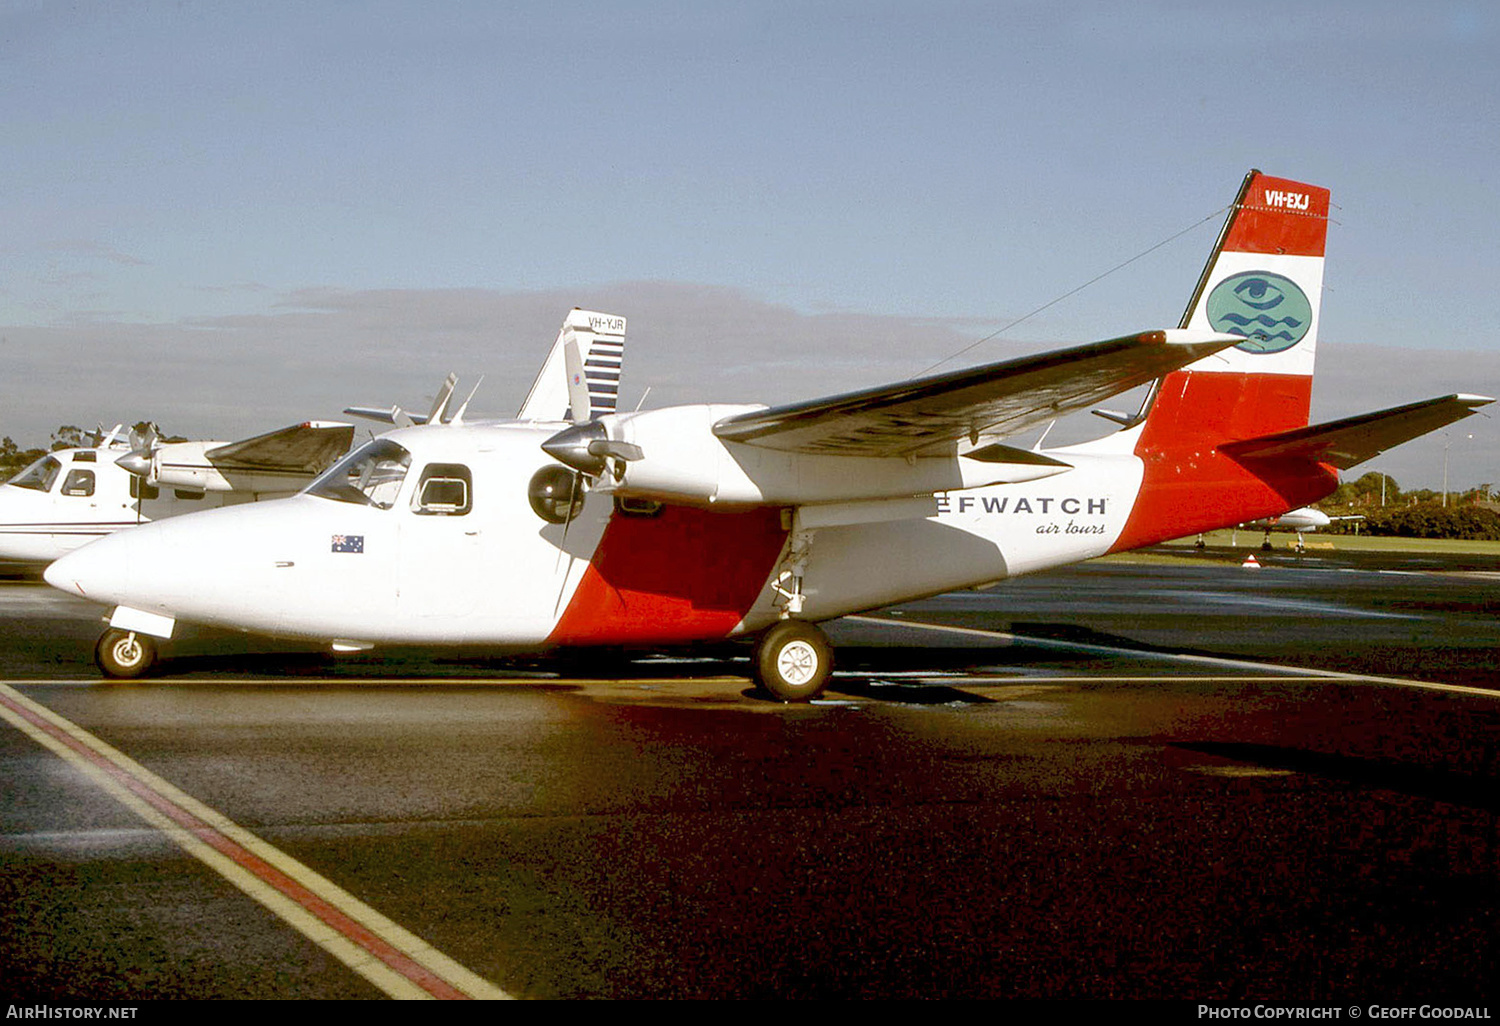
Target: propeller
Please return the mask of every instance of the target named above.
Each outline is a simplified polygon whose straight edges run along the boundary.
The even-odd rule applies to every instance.
[[[152,422],[140,422],[132,427],[129,433],[129,452],[115,460],[116,465],[139,479],[135,504],[137,525],[144,521],[145,487],[149,482],[152,469],[154,452],[160,440],[159,428]]]
[[[143,422],[132,427],[129,436],[130,450],[124,455],[115,460],[116,465],[144,480],[149,478],[154,452],[160,440],[159,430],[153,422]]]
[[[591,477],[596,477],[610,469],[610,460],[616,460],[611,472],[617,481],[623,477],[625,462],[643,459],[643,449],[634,444],[609,438],[605,424],[597,420],[564,429],[543,442],[541,447],[547,454],[561,463]]]

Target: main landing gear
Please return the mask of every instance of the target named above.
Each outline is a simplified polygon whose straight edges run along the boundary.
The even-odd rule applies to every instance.
[[[128,679],[141,677],[149,671],[157,660],[157,647],[154,638],[135,632],[111,628],[103,634],[96,647],[95,662],[107,677]]]
[[[818,696],[827,685],[833,666],[833,649],[826,636],[817,626],[808,622],[788,619],[779,622],[764,633],[757,643],[752,661],[754,681],[766,691],[785,702],[807,702]]]

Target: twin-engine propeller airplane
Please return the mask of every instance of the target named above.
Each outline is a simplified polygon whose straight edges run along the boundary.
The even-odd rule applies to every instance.
[[[1302,507],[1280,515],[1256,520],[1238,525],[1242,528],[1262,530],[1266,533],[1260,548],[1265,551],[1272,551],[1271,534],[1273,530],[1281,529],[1295,532],[1297,536],[1295,547],[1299,553],[1305,549],[1304,534],[1314,532],[1320,528],[1327,528],[1337,521],[1364,520],[1362,515],[1332,516],[1312,507]]]
[[[532,649],[566,646],[657,646],[756,635],[755,680],[781,700],[807,700],[828,682],[833,655],[817,621],[953,589],[975,587],[1109,553],[1287,512],[1332,492],[1340,470],[1473,412],[1487,397],[1456,395],[1308,427],[1329,200],[1328,190],[1251,172],[1246,178],[1179,326],[790,406],[694,405],[585,417],[590,406],[576,353],[567,363],[574,424],[529,420],[400,428],[369,441],[291,499],[198,514],[119,533],[52,564],[46,580],[72,594],[116,605],[96,654],[107,675],[141,675],[179,620],[329,643],[337,651],[390,643]],[[1018,448],[1008,438],[1114,395],[1154,381],[1140,409],[1109,436],[1059,449]]]
[[[314,420],[236,442],[197,441],[163,442],[153,426],[126,436],[121,425],[98,438],[95,446],[67,448],[48,453],[0,487],[0,566],[22,570],[36,570],[84,544],[120,529],[185,513],[232,504],[293,495],[347,451],[353,438],[353,425]]]

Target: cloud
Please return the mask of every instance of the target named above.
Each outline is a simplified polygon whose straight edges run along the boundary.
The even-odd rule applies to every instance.
[[[579,306],[627,316],[630,325],[621,406],[633,407],[650,387],[648,406],[705,401],[782,403],[910,378],[988,333],[985,326],[920,318],[836,312],[805,313],[725,287],[661,282],[629,282],[573,291],[303,289],[281,295],[269,312],[151,324],[99,320],[84,324],[0,327],[0,433],[37,445],[62,423],[158,421],[166,430],[195,437],[239,438],[307,418],[338,418],[344,405],[400,405],[422,409],[449,370],[459,372],[463,393],[485,374],[470,416],[509,416],[519,407],[568,308]],[[1500,353],[1415,351],[1323,340],[1314,399],[1314,420],[1325,420],[1457,391],[1492,393],[1500,387]],[[1500,446],[1493,420],[1476,417],[1450,429],[1450,477],[1454,486],[1495,479]],[[1432,435],[1372,462],[1406,486],[1440,487],[1444,438]],[[995,338],[942,369],[1026,355],[1055,347]],[[1060,426],[1052,442],[1108,431],[1106,422],[1085,415]],[[1128,399],[1105,404],[1123,410]]]

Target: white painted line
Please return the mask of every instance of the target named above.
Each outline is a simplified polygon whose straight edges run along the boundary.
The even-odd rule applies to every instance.
[[[1098,652],[1105,654],[1153,658],[1171,662],[1230,667],[1284,674],[1289,678],[1301,675],[1311,679],[1352,682],[1367,682],[1441,692],[1467,694],[1500,699],[1500,690],[1420,681],[1410,679],[1359,674],[1313,668],[1291,667],[1254,661],[1137,649],[1019,635],[1003,632],[925,623],[908,619],[892,620],[877,617],[857,616],[849,618],[874,623],[890,623],[906,627],[992,638],[1003,638],[1041,647]]]
[[[299,862],[168,783],[79,726],[6,685],[0,683],[0,716],[74,767],[140,817],[392,998],[508,998],[505,992],[454,961]]]

